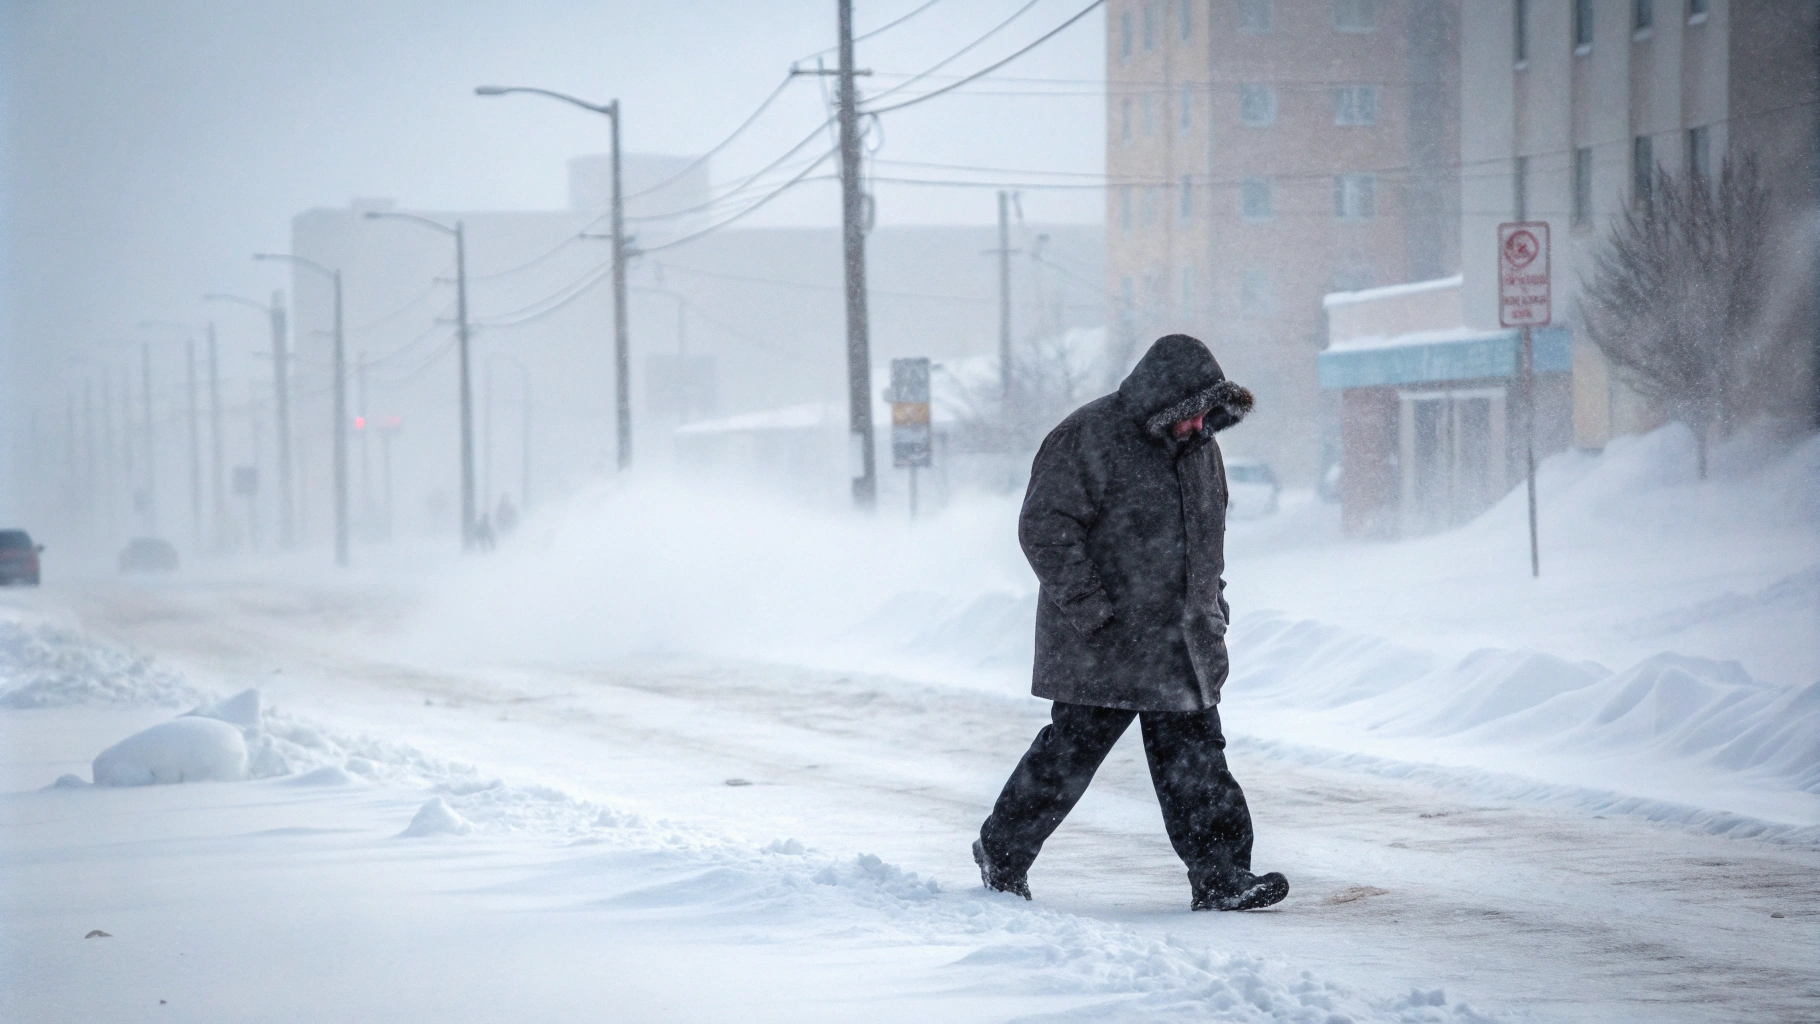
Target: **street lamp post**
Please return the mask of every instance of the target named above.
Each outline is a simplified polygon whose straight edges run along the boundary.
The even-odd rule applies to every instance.
[[[236,303],[264,312],[271,323],[276,429],[276,463],[278,479],[280,544],[283,549],[289,550],[294,544],[293,505],[288,394],[288,354],[286,350],[286,315],[283,290],[274,290],[270,305],[231,294],[211,293],[203,296],[204,301],[223,301]]]
[[[453,228],[418,215],[392,211],[370,211],[365,214],[368,219],[395,219],[412,221],[453,237],[456,251],[459,372],[459,414],[462,499],[461,504],[461,536],[464,550],[474,550],[477,519],[470,349],[470,331],[467,303],[464,224],[458,220]]]
[[[608,117],[611,123],[611,193],[612,271],[615,319],[615,347],[617,467],[622,471],[629,470],[632,460],[626,263],[632,254],[624,236],[621,169],[619,100],[615,99],[604,105],[593,104],[563,93],[532,87],[506,87],[489,85],[477,87],[475,92],[482,97],[522,93],[547,96]]]
[[[349,561],[349,545],[346,387],[342,277],[339,269],[332,270],[312,260],[292,254],[256,253],[253,259],[282,261],[306,268],[327,278],[332,283],[334,320],[332,369],[333,379],[333,453],[335,548],[336,565],[346,567]],[[284,361],[276,360],[275,374],[284,374]]]

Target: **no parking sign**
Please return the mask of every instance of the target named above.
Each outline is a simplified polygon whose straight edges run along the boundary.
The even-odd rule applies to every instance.
[[[1549,226],[1547,222],[1508,222],[1499,225],[1499,257],[1498,262],[1500,325],[1504,327],[1532,327],[1549,325],[1551,318],[1551,279]]]

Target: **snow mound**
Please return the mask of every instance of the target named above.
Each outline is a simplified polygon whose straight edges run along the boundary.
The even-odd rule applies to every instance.
[[[226,723],[201,717],[182,717],[150,727],[119,742],[96,756],[93,765],[94,782],[104,786],[130,786],[207,781],[239,781],[248,776],[248,749],[240,730]]]
[[[247,689],[229,698],[193,709],[188,715],[219,720],[244,729],[257,729],[261,723],[261,695],[257,689]]]
[[[328,787],[350,785],[356,780],[341,767],[330,765],[287,777],[281,780],[281,784],[302,787]]]
[[[176,674],[156,665],[150,658],[133,655],[71,631],[47,625],[30,625],[0,620],[0,708],[27,708],[63,707],[93,703],[136,703],[173,706],[196,702],[199,695]]]
[[[396,838],[412,838],[446,834],[451,835],[468,835],[474,831],[473,824],[456,812],[441,796],[426,801],[418,810],[410,824]]]

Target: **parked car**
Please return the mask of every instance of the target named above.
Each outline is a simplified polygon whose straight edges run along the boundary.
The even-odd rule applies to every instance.
[[[0,529],[0,585],[22,584],[35,587],[40,584],[40,554],[43,550],[43,546],[34,542],[27,531],[19,529]]]
[[[173,546],[160,538],[136,538],[128,544],[119,557],[119,568],[122,573],[163,573],[176,571],[179,565],[178,553]]]
[[[1280,486],[1272,468],[1266,463],[1258,459],[1236,458],[1225,462],[1228,488],[1228,516],[1235,519],[1256,518],[1273,514],[1278,510]]]

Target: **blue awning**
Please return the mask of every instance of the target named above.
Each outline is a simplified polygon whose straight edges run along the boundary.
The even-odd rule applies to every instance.
[[[1337,389],[1514,377],[1520,370],[1520,330],[1514,329],[1490,332],[1461,329],[1454,338],[1436,331],[1404,336],[1408,341],[1391,338],[1368,345],[1321,352],[1316,356],[1319,387]],[[1566,327],[1553,326],[1532,329],[1533,362],[1536,373],[1565,373],[1571,369],[1570,335]]]

